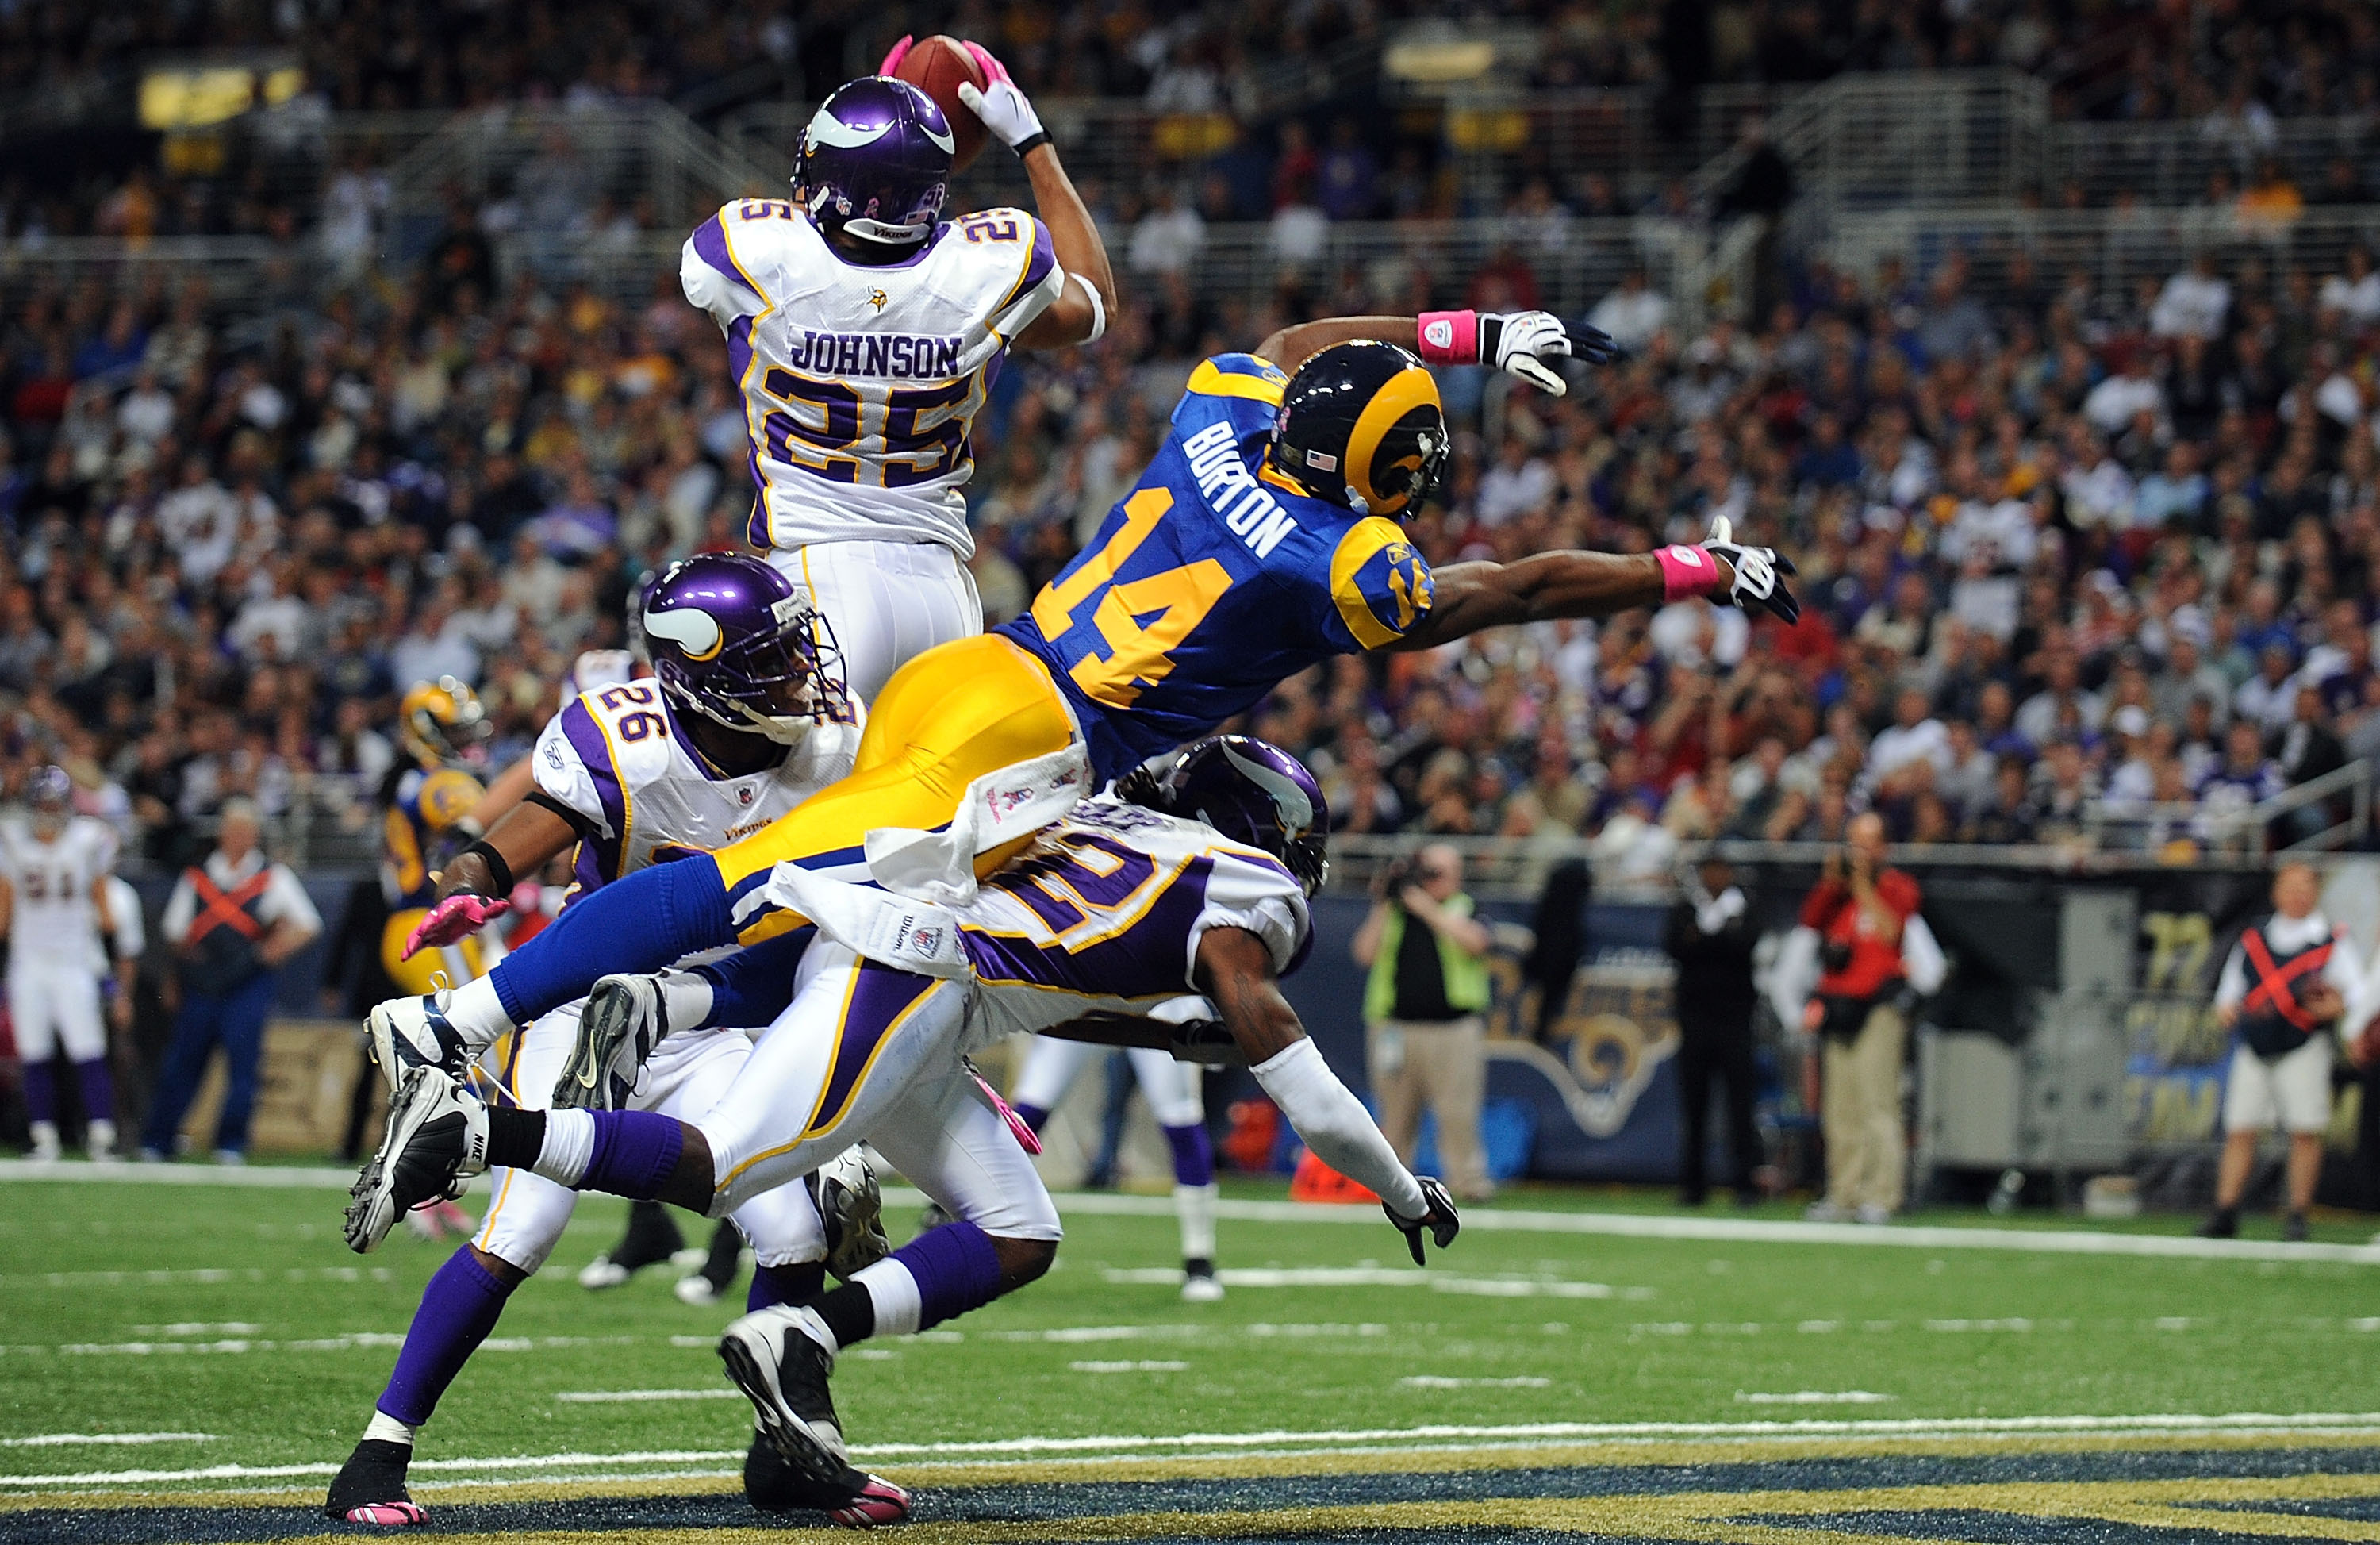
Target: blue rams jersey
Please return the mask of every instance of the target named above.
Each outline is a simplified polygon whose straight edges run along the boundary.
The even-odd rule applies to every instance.
[[[1428,612],[1433,595],[1428,566],[1392,520],[1357,514],[1304,493],[1263,466],[1287,376],[1255,355],[1227,354],[1204,361],[1194,371],[1163,444],[1132,492],[1111,510],[1093,541],[1038,594],[1029,612],[998,629],[1042,660],[1074,704],[1100,780],[1196,738],[1259,703],[1279,683],[1323,659],[1391,645]]]

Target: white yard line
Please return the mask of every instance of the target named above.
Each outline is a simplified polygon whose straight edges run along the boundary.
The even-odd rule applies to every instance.
[[[1838,1392],[1801,1391],[1783,1393],[1755,1393],[1737,1391],[1732,1398],[1738,1403],[1758,1405],[1870,1405],[1888,1403],[1896,1399],[1893,1395],[1872,1392],[1853,1390]]]
[[[1399,1428],[1017,1439],[855,1446],[855,1458],[996,1462],[1009,1456],[1034,1456],[1038,1464],[1091,1463],[1165,1453],[1225,1455],[1258,1453],[1468,1452],[1596,1442],[1640,1443],[1688,1440],[1750,1442],[1810,1439],[1876,1441],[1950,1438],[2000,1441],[2070,1436],[2210,1438],[2244,1435],[2380,1437],[2380,1412],[2287,1415],[2260,1413],[1882,1419],[1812,1419],[1722,1422],[1538,1423],[1504,1425],[1435,1424]],[[413,1473],[459,1476],[575,1471],[599,1476],[635,1466],[720,1465],[741,1460],[741,1450],[640,1452],[417,1460]],[[220,1465],[186,1469],[132,1469],[0,1477],[0,1487],[35,1489],[332,1476],[337,1464],[321,1463],[273,1466]]]
[[[1463,1227],[1481,1232],[1594,1235],[1729,1243],[1815,1245],[1929,1249],[1968,1248],[2041,1253],[2266,1261],[2331,1261],[2380,1266],[2380,1245],[2295,1244],[2081,1230],[2003,1229],[1926,1224],[1882,1226],[1735,1218],[1482,1208],[1465,1213]],[[348,1189],[354,1171],[322,1166],[95,1165],[78,1161],[0,1160],[0,1180]],[[1216,1215],[1225,1220],[1304,1226],[1325,1222],[1378,1228],[1378,1211],[1373,1207],[1226,1199],[1216,1203]],[[1171,1198],[1071,1192],[1058,1197],[1062,1213],[1172,1218]],[[886,1187],[883,1200],[893,1209],[924,1205],[923,1194],[902,1187]]]
[[[732,1387],[689,1389],[652,1389],[613,1391],[568,1391],[556,1393],[553,1399],[564,1403],[595,1404],[694,1401],[721,1399],[733,1400],[745,1398],[741,1391]]]
[[[1609,1284],[1563,1281],[1546,1276],[1464,1276],[1390,1267],[1321,1267],[1314,1268],[1225,1268],[1216,1275],[1226,1287],[1262,1288],[1373,1286],[1425,1286],[1440,1293],[1485,1296],[1607,1299],[1624,1296]],[[1178,1268],[1106,1269],[1101,1277],[1111,1284],[1172,1284],[1182,1280]]]
[[[55,1433],[0,1439],[0,1448],[72,1446],[109,1446],[213,1442],[213,1435],[197,1432],[146,1432],[112,1434]]]

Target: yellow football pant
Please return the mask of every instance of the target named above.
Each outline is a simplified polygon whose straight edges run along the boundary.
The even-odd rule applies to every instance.
[[[871,708],[852,772],[758,833],[711,855],[733,906],[763,884],[776,863],[862,848],[867,832],[888,827],[932,830],[951,821],[970,783],[1005,768],[1062,750],[1079,738],[1071,710],[1041,662],[1003,637],[987,634],[944,643],[914,658],[893,675]],[[738,936],[747,945],[799,925],[804,919],[790,911],[769,908],[747,917]],[[978,872],[988,872],[1003,855],[996,850],[978,861]]]
[[[456,945],[425,950],[409,959],[400,958],[408,936],[427,914],[428,908],[409,907],[394,912],[385,922],[381,947],[383,968],[403,995],[425,995],[441,987],[455,988],[484,974],[478,938],[467,937]]]

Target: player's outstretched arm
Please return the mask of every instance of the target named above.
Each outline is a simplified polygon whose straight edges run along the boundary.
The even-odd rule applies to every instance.
[[[1059,348],[1093,341],[1102,334],[1117,300],[1111,264],[1098,228],[1062,166],[1050,137],[1026,97],[997,57],[971,41],[965,45],[987,78],[984,89],[965,82],[959,89],[960,100],[980,117],[989,130],[1019,155],[1032,187],[1038,215],[1050,233],[1053,255],[1068,278],[1058,298],[1014,338],[1014,347],[1026,349]]]
[[[1480,561],[1433,569],[1431,608],[1389,647],[1402,650],[1431,648],[1495,626],[1569,618],[1594,618],[1697,596],[1743,607],[1761,606],[1790,625],[1799,619],[1799,603],[1780,577],[1795,572],[1791,561],[1769,549],[1735,543],[1729,520],[1721,517],[1701,545],[1672,544],[1647,554],[1610,554],[1572,549],[1536,554],[1505,565]]]
[[[438,876],[438,898],[408,938],[401,958],[408,958],[422,949],[453,945],[510,909],[509,896],[517,878],[536,875],[545,863],[578,840],[582,833],[553,801],[533,797],[516,801],[496,821],[494,827],[446,865]]]
[[[1209,928],[1199,942],[1193,981],[1208,994],[1250,1064],[1253,1075],[1304,1142],[1326,1163],[1379,1195],[1391,1223],[1405,1234],[1416,1264],[1423,1263],[1422,1234],[1427,1231],[1441,1249],[1452,1243],[1460,1223],[1451,1201],[1435,1179],[1415,1176],[1402,1164],[1365,1108],[1330,1070],[1279,988],[1269,950],[1258,934],[1240,928]]]
[[[1338,343],[1382,340],[1414,351],[1427,364],[1492,365],[1556,396],[1568,389],[1554,362],[1571,357],[1594,364],[1608,362],[1618,350],[1609,335],[1588,325],[1569,325],[1547,311],[1489,313],[1464,310],[1427,313],[1419,317],[1369,316],[1325,319],[1281,329],[1257,347],[1257,354],[1289,372],[1313,355]]]

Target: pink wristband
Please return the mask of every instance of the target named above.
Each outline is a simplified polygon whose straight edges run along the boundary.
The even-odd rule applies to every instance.
[[[1719,572],[1716,562],[1708,553],[1696,546],[1671,544],[1656,550],[1653,554],[1661,570],[1664,580],[1664,601],[1669,602],[1712,594],[1718,589]]]
[[[1418,319],[1419,357],[1427,364],[1478,364],[1478,312],[1467,310],[1422,313]]]

